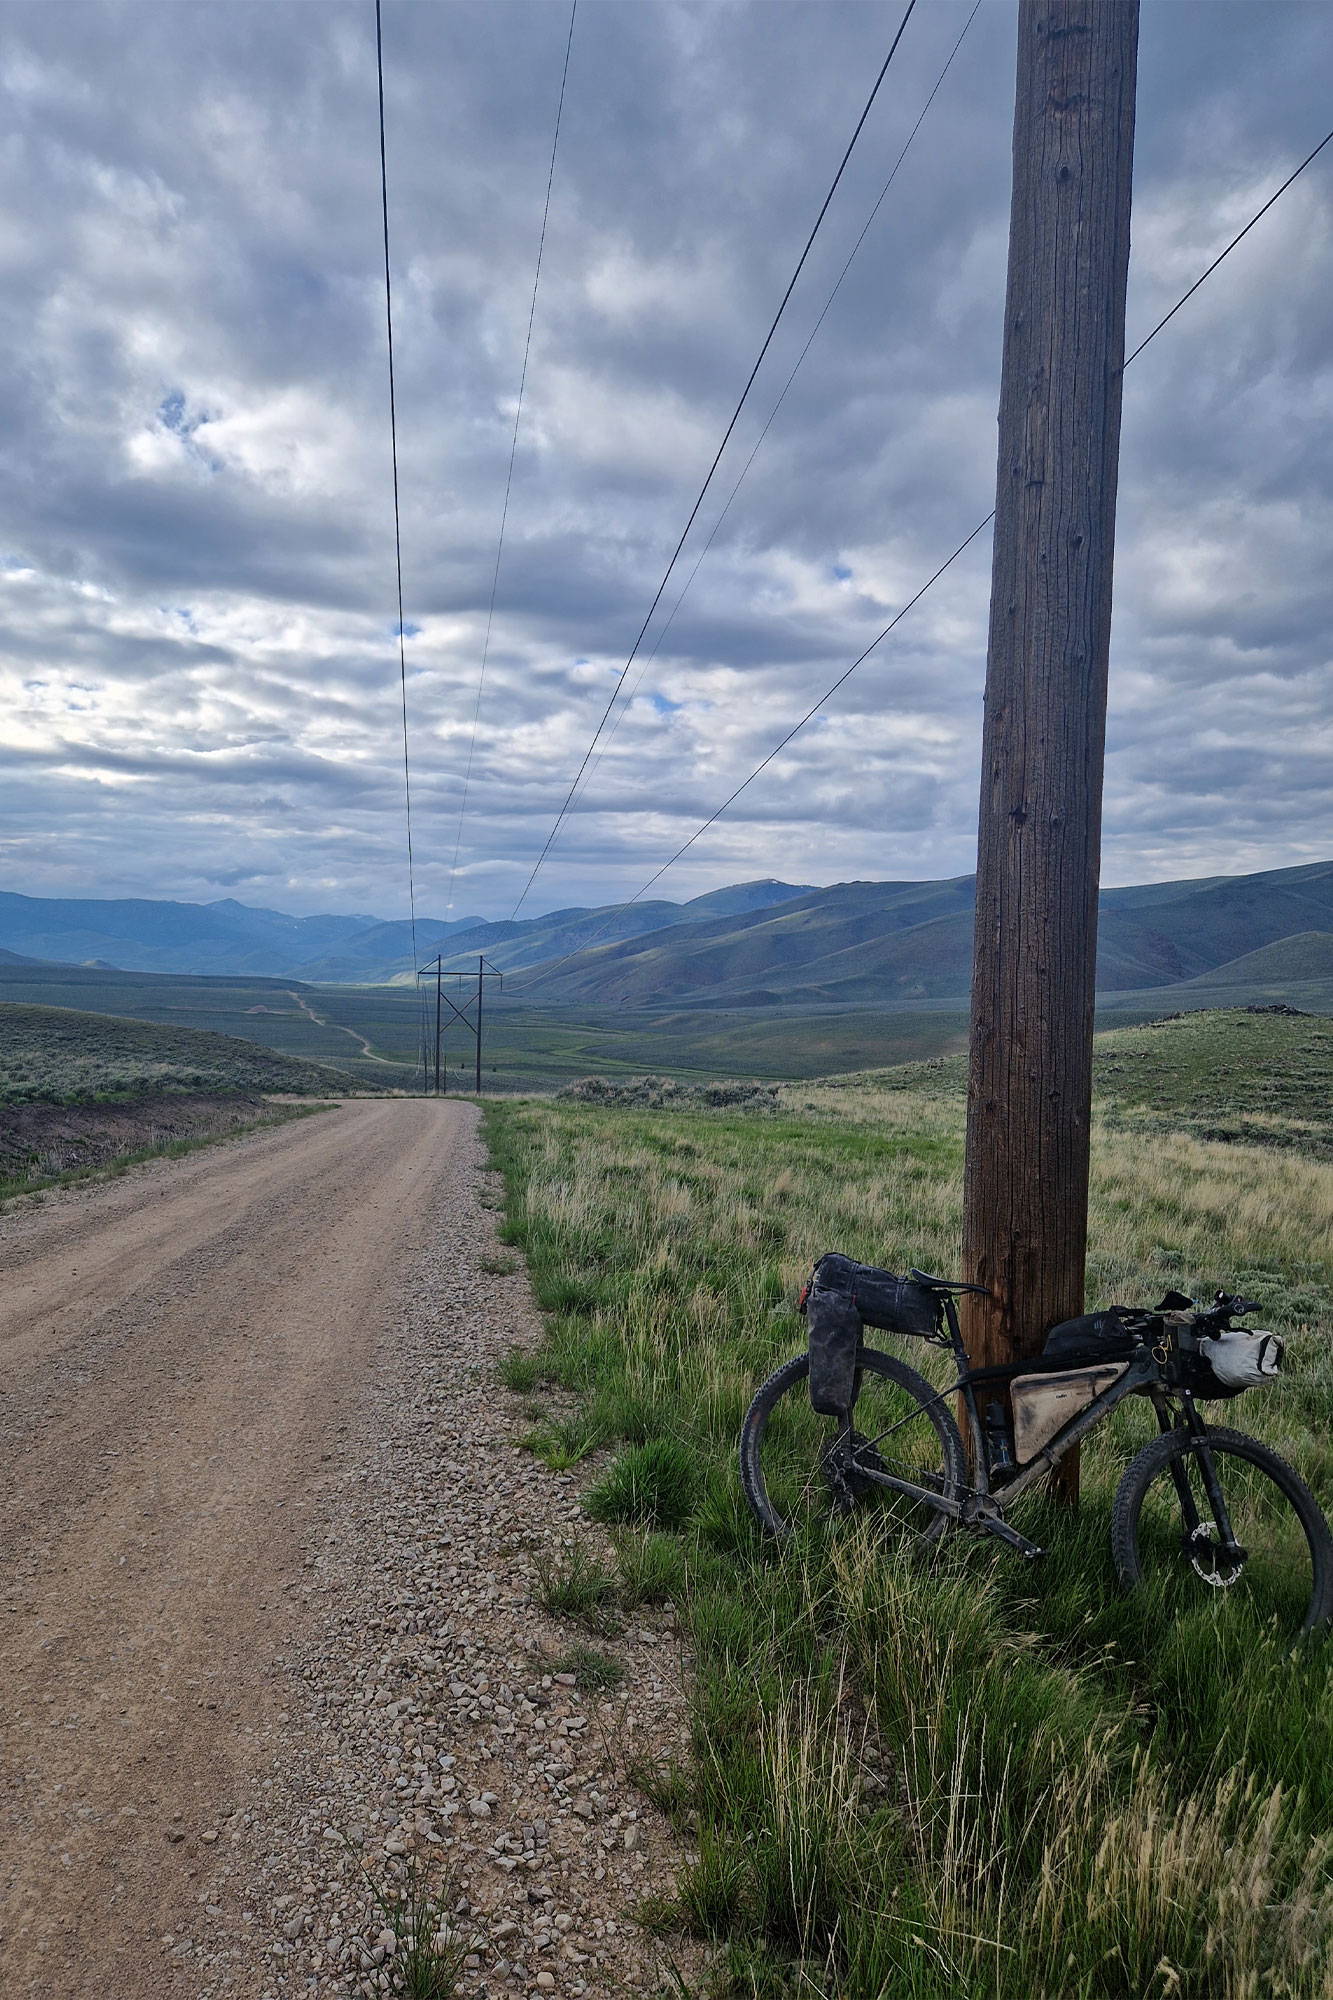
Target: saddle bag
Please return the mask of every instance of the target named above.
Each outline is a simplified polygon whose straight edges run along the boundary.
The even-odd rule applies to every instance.
[[[807,1319],[809,1358],[809,1389],[812,1406],[818,1414],[842,1418],[849,1417],[856,1398],[856,1363],[864,1326],[927,1338],[937,1331],[937,1308],[933,1294],[912,1280],[863,1264],[838,1253],[827,1253],[819,1259],[798,1303]]]

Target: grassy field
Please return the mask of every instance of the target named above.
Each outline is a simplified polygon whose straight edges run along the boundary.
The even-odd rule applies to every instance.
[[[549,1327],[543,1350],[511,1359],[509,1386],[532,1400],[533,1444],[556,1464],[586,1463],[588,1509],[617,1526],[619,1573],[551,1578],[551,1599],[596,1624],[645,1594],[675,1596],[694,1652],[692,1755],[687,1768],[640,1774],[693,1838],[695,1858],[674,1902],[645,1909],[644,1920],[716,1941],[718,1994],[839,2000],[1247,2000],[1333,1997],[1333,1646],[1288,1658],[1226,1595],[1174,1626],[1116,1588],[1107,1545],[1110,1494],[1147,1414],[1135,1409],[1085,1448],[1083,1507],[1076,1518],[1032,1502],[1020,1523],[1050,1550],[1036,1569],[969,1537],[927,1559],[888,1552],[854,1530],[809,1539],[781,1558],[757,1542],[738,1488],[734,1440],[753,1387],[804,1340],[790,1301],[816,1254],[833,1246],[887,1266],[954,1269],[958,1258],[963,1106],[946,1068],[916,1075],[787,1090],[778,1113],[638,1111],[573,1104],[497,1103],[488,1112],[492,1151],[506,1178],[509,1240],[524,1250]],[[1095,1133],[1090,1300],[1151,1301],[1168,1283],[1199,1292],[1223,1282],[1251,1293],[1291,1339],[1283,1384],[1229,1405],[1222,1418],[1270,1439],[1333,1504],[1333,1165],[1288,1146],[1225,1143],[1165,1127],[1177,1104],[1192,1119],[1209,1090],[1250,1117],[1304,1122],[1300,1100],[1275,1113],[1261,1084],[1287,1065],[1310,1064],[1311,1024],[1244,1016],[1245,1074],[1214,1080],[1200,1044],[1166,1027],[1112,1048],[1103,1081],[1119,1091]],[[1166,1054],[1139,1062],[1143,1036]]]
[[[63,1104],[153,1094],[270,1092],[310,1096],[346,1091],[350,1078],[322,1066],[297,1060],[231,1036],[61,1008],[0,1003],[0,1105]]]
[[[966,1017],[954,1008],[930,1007],[915,1011],[663,1008],[533,1007],[491,990],[487,996],[483,1083],[488,1093],[521,1093],[551,1089],[591,1073],[614,1078],[666,1073],[690,1082],[738,1076],[794,1080],[955,1056],[966,1046]],[[297,981],[146,974],[93,967],[0,965],[0,1002],[58,1006],[234,1035],[306,1062],[334,1065],[373,1089],[419,1089],[423,1028],[433,1046],[433,1000],[400,986],[317,986]],[[443,1054],[449,1087],[471,1089],[473,1070],[472,1036],[446,1009]],[[1104,1031],[1150,1020],[1161,1008],[1150,1003],[1139,1010],[1119,1007],[1098,1017]],[[1333,1031],[1328,1016],[1311,1016],[1308,1030],[1295,1023],[1294,1040],[1318,1041]],[[1127,1100],[1138,1102],[1132,1077],[1126,1077]]]
[[[1326,1157],[1333,1156],[1333,1018],[1256,1014],[1241,1010],[1217,1010],[1098,1033],[1094,1046],[1094,1091],[1105,1121],[1144,1133],[1187,1131],[1202,1138],[1285,1146]],[[965,1057],[956,1056],[831,1080],[848,1091],[904,1093],[944,1100],[961,1100],[966,1086]]]
[[[547,1089],[591,1072],[625,1076],[665,1070],[689,1080],[734,1075],[795,1078],[935,1055],[963,1045],[964,1017],[951,1012],[790,1014],[528,1008],[488,993],[484,1060],[486,1089],[505,1092]],[[375,1088],[416,1088],[419,1083],[423,1013],[411,988],[322,986],[293,981],[146,974],[77,966],[0,965],[0,1002],[63,1007],[235,1035],[307,1062],[332,1063]],[[444,1062],[447,1074],[460,1087],[470,1087],[473,1071],[472,1038],[445,1010]],[[426,1026],[433,1042],[433,1001],[428,998]]]

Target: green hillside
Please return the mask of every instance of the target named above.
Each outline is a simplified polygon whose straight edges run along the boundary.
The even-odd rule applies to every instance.
[[[341,1094],[348,1089],[348,1076],[269,1051],[248,1040],[189,1028],[167,1028],[136,1020],[46,1006],[0,1004],[0,1104],[39,1103],[76,1104],[94,1099],[148,1094],[267,1092],[307,1096]]]
[[[1232,1009],[1189,1013],[1176,1018],[1099,1031],[1094,1042],[1094,1093],[1104,1117],[1213,1139],[1287,1145],[1322,1154],[1333,1154],[1333,1018],[1261,1013]],[[966,1056],[955,1054],[827,1081],[830,1086],[894,1090],[943,1097],[961,1097],[966,1087]]]
[[[736,1008],[867,1006],[912,1008],[965,1005],[971,971],[974,885],[971,876],[941,883],[842,883],[767,910],[729,915],[597,947],[528,974],[516,990],[545,1003],[647,1007],[674,1004]],[[1333,930],[1333,862],[1246,876],[1108,890],[1101,897],[1098,980],[1102,1001],[1139,1009],[1181,992],[1180,1005],[1198,1006],[1221,990],[1229,1000],[1275,997],[1333,1011],[1333,970],[1311,939]]]

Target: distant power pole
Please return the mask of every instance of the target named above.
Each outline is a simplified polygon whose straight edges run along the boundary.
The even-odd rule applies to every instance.
[[[999,458],[982,766],[964,1212],[964,1272],[993,1296],[969,1299],[964,1329],[973,1366],[1036,1354],[1050,1324],[1083,1311],[1089,1168],[1092,1042],[1102,788],[1134,125],[1138,0],[1020,0],[1011,223],[999,429]],[[1068,1498],[1077,1497],[1077,1463],[1064,1483]]]
[[[435,991],[434,1070],[434,1093],[427,1091],[422,1094],[447,1094],[447,1073],[442,1062],[442,955],[438,955],[434,963]],[[423,1044],[423,1067],[425,1074],[423,1081],[429,1084],[429,1068]],[[418,982],[430,973],[430,963],[419,969],[417,975]]]
[[[434,1092],[437,1096],[441,1094],[441,1049],[442,1045],[441,1006],[442,960],[437,955],[436,966],[435,1035],[434,1058]]]

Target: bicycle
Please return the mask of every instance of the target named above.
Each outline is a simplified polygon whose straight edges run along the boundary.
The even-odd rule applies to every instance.
[[[1333,1621],[1333,1535],[1306,1482],[1269,1447],[1239,1432],[1208,1423],[1196,1397],[1235,1393],[1203,1376],[1210,1341],[1247,1330],[1231,1328],[1236,1315],[1258,1310],[1253,1302],[1220,1293],[1209,1309],[1173,1293],[1151,1312],[1116,1309],[1128,1352],[1077,1366],[1043,1357],[984,1368],[969,1369],[955,1302],[957,1295],[985,1289],[912,1271],[906,1281],[856,1265],[850,1267],[930,1302],[926,1318],[895,1326],[887,1313],[877,1323],[950,1350],[956,1379],[938,1390],[906,1362],[865,1345],[859,1321],[851,1391],[841,1414],[821,1433],[808,1399],[791,1398],[810,1373],[809,1351],[785,1363],[759,1388],[746,1414],[740,1438],[740,1476],[749,1505],[766,1533],[786,1538],[804,1515],[868,1513],[929,1547],[960,1528],[987,1534],[1033,1561],[1045,1552],[1006,1518],[1008,1510],[1129,1397],[1146,1397],[1156,1413],[1159,1434],[1133,1456],[1117,1487],[1111,1513],[1111,1551],[1123,1587],[1155,1587],[1169,1616],[1240,1590],[1261,1618],[1288,1634],[1310,1635]],[[956,1396],[966,1424],[970,1449],[948,1404]],[[983,1416],[977,1397],[996,1391]]]

